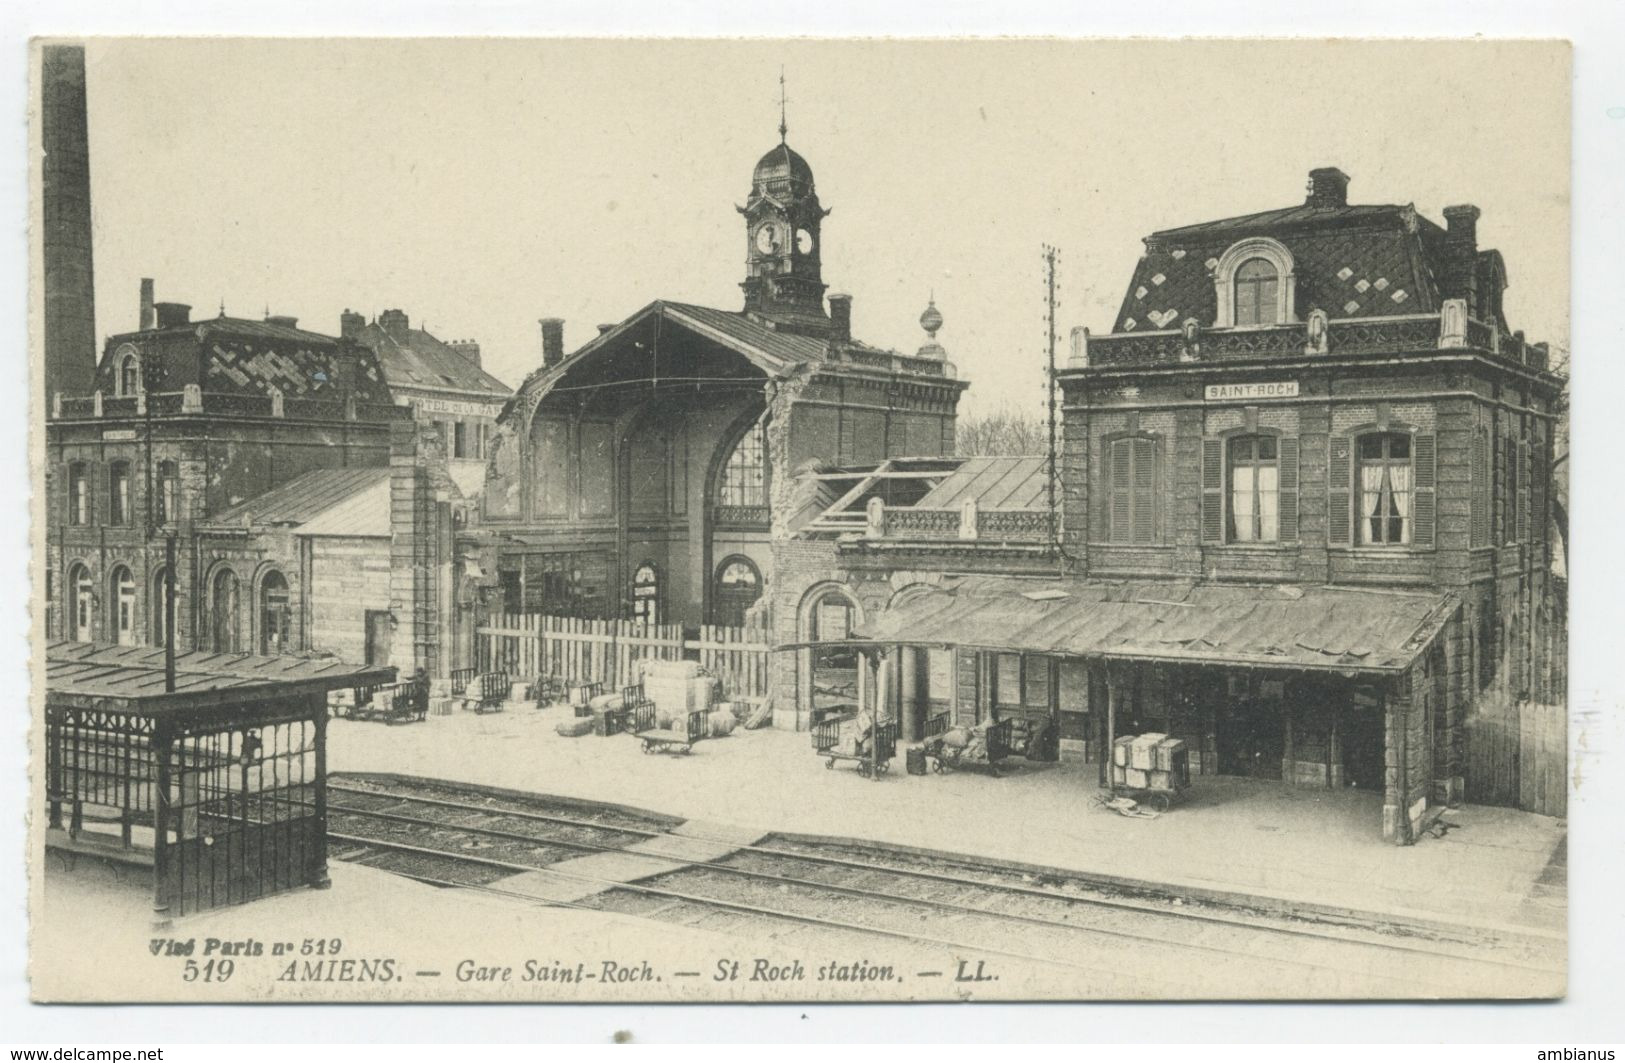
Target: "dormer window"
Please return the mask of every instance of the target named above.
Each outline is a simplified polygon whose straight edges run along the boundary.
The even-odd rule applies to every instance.
[[[141,391],[140,359],[132,350],[120,356],[116,380],[117,394],[122,397],[134,396]]]
[[[1274,266],[1263,258],[1251,258],[1236,271],[1234,286],[1235,324],[1239,326],[1276,324],[1277,297],[1279,276]]]
[[[1265,237],[1253,237],[1232,245],[1218,260],[1213,273],[1217,308],[1215,328],[1270,326],[1294,322],[1294,262],[1290,251],[1278,241]]]

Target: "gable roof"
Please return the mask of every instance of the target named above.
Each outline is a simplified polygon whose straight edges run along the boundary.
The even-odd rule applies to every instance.
[[[399,338],[375,322],[364,326],[356,340],[374,352],[389,383],[394,387],[445,388],[484,393],[494,397],[506,397],[513,391],[500,380],[427,331],[409,327]]]
[[[240,526],[244,524],[299,526],[312,522],[332,510],[347,508],[359,497],[383,487],[385,531],[387,535],[388,493],[390,470],[386,465],[312,470],[224,511],[204,522],[206,527],[220,528]],[[367,534],[363,532],[348,532],[343,534]],[[333,530],[325,534],[342,534]]]

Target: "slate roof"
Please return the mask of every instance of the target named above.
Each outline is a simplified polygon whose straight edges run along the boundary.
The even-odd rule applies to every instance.
[[[258,525],[301,526],[382,485],[384,490],[387,535],[387,493],[390,471],[386,465],[312,470],[222,512],[205,522],[206,527],[241,527],[246,521]]]
[[[1357,672],[1401,672],[1431,645],[1460,603],[1451,594],[1372,591],[1347,588],[1151,582],[1043,581],[977,576],[907,598],[859,625],[853,639],[895,644],[944,645],[1073,656]]]
[[[391,386],[407,388],[447,388],[487,394],[495,398],[504,398],[511,394],[512,389],[450,346],[423,329],[407,328],[399,339],[375,322],[362,329],[357,341],[374,352]]]
[[[1219,258],[1235,241],[1254,236],[1271,236],[1286,246],[1293,256],[1296,285],[1295,302],[1299,319],[1318,306],[1334,319],[1438,312],[1438,280],[1444,230],[1417,214],[1413,206],[1379,205],[1316,207],[1304,205],[1158,231],[1146,239],[1146,252],[1138,262],[1114,323],[1113,332],[1175,329],[1190,316],[1209,327],[1217,315],[1214,271]]]
[[[177,390],[194,380],[207,392],[268,396],[275,387],[285,398],[341,401],[352,396],[359,402],[388,404],[394,402],[383,373],[371,352],[340,339],[275,322],[218,316],[160,329],[117,335],[109,340],[97,375],[97,386],[107,393],[114,392],[117,354],[123,343],[156,344],[170,382],[159,390]]]
[[[1040,508],[1047,504],[1044,470],[1048,460],[1042,456],[1017,457],[970,457],[915,503],[916,508],[958,508],[969,498],[976,498],[979,510]]]
[[[163,648],[63,641],[49,642],[46,657],[46,685],[48,700],[93,700],[97,708],[150,710],[194,707],[198,695],[253,692],[268,685],[285,684],[303,691],[340,689],[365,683],[392,682],[396,671],[393,667],[360,666],[331,658],[214,653],[205,650],[176,653],[176,691],[164,692],[164,652]]]

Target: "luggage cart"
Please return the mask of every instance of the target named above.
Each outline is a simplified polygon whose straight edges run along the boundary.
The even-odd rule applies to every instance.
[[[1160,745],[1173,747],[1164,752],[1153,752],[1152,768],[1136,769],[1118,762],[1117,748],[1127,743],[1131,745],[1135,740],[1133,736],[1126,736],[1114,744],[1109,771],[1109,792],[1102,803],[1125,797],[1158,813],[1165,812],[1182,799],[1190,787],[1189,751],[1181,740],[1167,740],[1163,735],[1150,736],[1163,739]],[[1143,775],[1143,785],[1138,782]]]
[[[853,753],[837,752],[842,725],[857,718],[856,710],[832,716],[827,716],[814,725],[812,732],[813,747],[816,755],[824,758],[826,769],[833,769],[837,760],[855,761],[859,775],[875,780],[889,771],[889,761],[896,756],[898,726],[895,722],[881,721],[872,726],[866,740],[860,740],[858,747]]]
[[[652,700],[644,699],[633,708],[633,733],[642,742],[642,752],[646,754],[661,752],[686,754],[691,752],[693,745],[706,737],[708,709],[698,709],[686,713],[683,722],[684,730],[658,728],[656,706]]]
[[[968,769],[982,770],[996,778],[1002,776],[1001,762],[1010,754],[1013,721],[1009,718],[971,729],[973,733],[980,730],[986,755],[973,757],[967,754],[974,744],[962,747],[951,746],[944,742],[942,735],[949,729],[945,725],[946,717],[938,717],[928,722],[928,734],[937,719],[945,723],[930,740],[926,748],[932,759],[932,770],[937,774]]]

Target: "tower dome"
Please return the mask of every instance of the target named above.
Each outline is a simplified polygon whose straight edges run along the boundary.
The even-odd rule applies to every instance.
[[[754,170],[752,178],[754,189],[759,192],[770,192],[792,190],[797,193],[811,192],[814,187],[813,172],[806,160],[782,141],[761,157]]]

